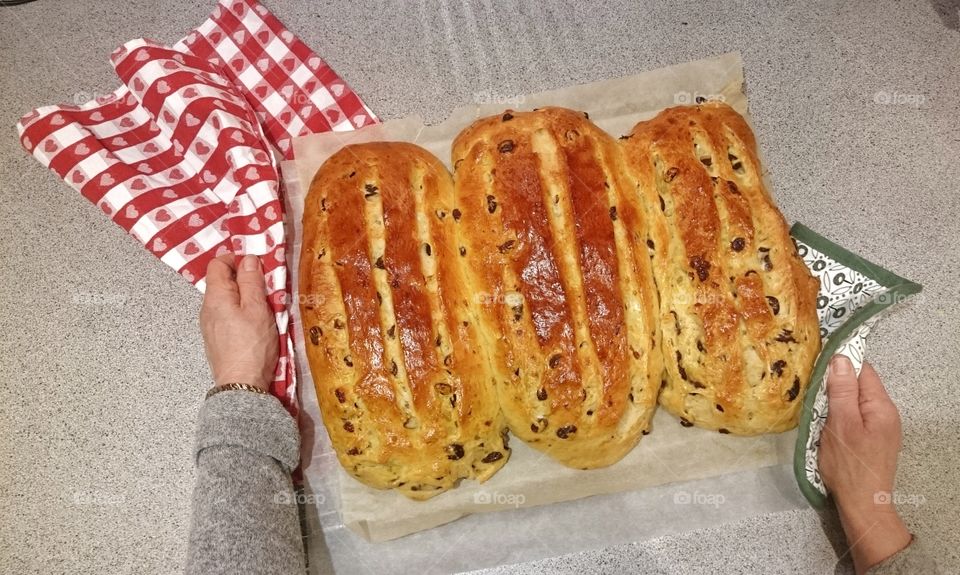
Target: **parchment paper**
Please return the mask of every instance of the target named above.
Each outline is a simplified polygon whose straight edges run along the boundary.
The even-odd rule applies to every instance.
[[[587,471],[568,469],[513,438],[509,464],[483,485],[471,481],[426,502],[415,502],[393,492],[370,489],[347,475],[337,463],[321,420],[311,375],[305,357],[298,305],[292,306],[302,394],[303,462],[308,529],[314,532],[307,546],[323,544],[330,551],[309,556],[350,572],[444,572],[529,560],[735,521],[755,514],[805,507],[787,465],[791,461],[796,432],[745,438],[681,426],[676,419],[660,409],[654,418],[653,429],[627,457],[607,469]],[[590,119],[615,137],[628,132],[636,122],[672,105],[694,103],[697,97],[723,99],[747,117],[741,57],[735,53],[616,79],[520,97],[512,108],[522,110],[553,104],[589,112]],[[449,166],[451,141],[461,129],[478,117],[503,112],[504,105],[475,105],[457,109],[442,124],[427,126],[417,117],[385,122],[353,132],[316,134],[294,139],[295,161],[282,164],[287,191],[290,254],[295,298],[297,293],[300,234],[304,195],[315,172],[328,157],[347,143],[382,140],[409,141],[428,149]],[[435,529],[429,529],[471,514],[481,514]]]

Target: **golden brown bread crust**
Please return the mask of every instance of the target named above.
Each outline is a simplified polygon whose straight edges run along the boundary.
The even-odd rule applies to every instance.
[[[709,103],[698,106],[670,108],[649,121],[639,123],[621,143],[632,180],[648,211],[649,237],[660,302],[660,320],[667,377],[659,402],[683,422],[725,432],[748,435],[782,431],[794,427],[820,344],[816,307],[818,285],[798,255],[783,218],[764,187],[753,134],[744,119],[725,103]]]
[[[484,311],[482,330],[486,343],[493,349],[500,404],[514,434],[568,466],[590,469],[612,464],[624,456],[649,428],[663,371],[656,320],[657,298],[647,253],[645,216],[639,198],[623,175],[622,157],[615,141],[577,112],[560,108],[547,108],[532,112],[511,112],[477,121],[459,134],[451,149],[455,172],[457,230],[463,258],[472,272],[472,284]]]
[[[466,478],[489,479],[508,459],[505,428],[567,466],[590,469],[617,462],[647,433],[657,400],[684,423],[744,435],[782,431],[796,425],[801,402],[820,343],[815,306],[818,285],[797,255],[785,222],[764,187],[753,135],[743,118],[722,103],[670,109],[639,125],[619,144],[577,112],[558,108],[508,113],[476,121],[455,139],[452,154],[457,182],[431,154],[409,143],[379,143],[348,146],[329,159],[315,176],[305,205],[300,300],[307,350],[324,421],[342,465],[371,487],[398,489],[412,498],[427,499]]]
[[[375,488],[395,488],[413,499],[426,499],[454,486],[463,478],[487,479],[504,465],[509,456],[505,424],[498,405],[486,346],[480,344],[473,294],[455,236],[453,185],[448,170],[427,151],[408,143],[373,143],[346,146],[329,159],[315,175],[305,203],[303,247],[300,264],[300,302],[306,349],[324,422],[342,466],[357,479]]]

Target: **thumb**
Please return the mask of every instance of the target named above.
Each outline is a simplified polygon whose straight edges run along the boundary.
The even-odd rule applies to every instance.
[[[861,412],[865,425],[869,426],[877,421],[881,425],[886,421],[898,420],[899,416],[898,410],[888,394],[879,376],[869,363],[864,362],[859,380],[860,384],[859,399]]]
[[[239,288],[240,296],[240,303],[242,308],[250,308],[264,305],[266,301],[265,283],[260,262],[258,257],[253,255],[245,255],[239,264],[236,274],[236,282]]]
[[[828,369],[829,373],[827,382],[828,408],[828,424],[832,421],[862,424],[862,420],[859,405],[859,384],[855,370],[850,359],[842,355],[837,355],[832,358]]]

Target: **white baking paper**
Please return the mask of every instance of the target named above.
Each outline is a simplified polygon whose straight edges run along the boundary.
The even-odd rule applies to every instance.
[[[394,492],[370,489],[347,475],[337,463],[321,420],[311,375],[305,357],[298,305],[293,306],[301,394],[307,540],[312,572],[385,573],[425,573],[458,571],[525,561],[716,525],[763,513],[806,507],[790,469],[796,432],[745,438],[685,427],[663,410],[655,415],[653,429],[625,459],[605,469],[586,471],[567,469],[513,438],[511,459],[498,474],[482,485],[467,480],[458,488],[424,502],[414,502]],[[525,96],[514,110],[553,105],[587,111],[594,122],[614,136],[628,133],[634,124],[671,105],[693,103],[699,98],[722,99],[747,117],[741,57],[734,53],[617,79]],[[281,165],[286,186],[290,266],[296,299],[303,201],[313,175],[323,162],[345,144],[380,140],[411,141],[431,151],[449,166],[450,144],[457,133],[476,118],[504,111],[503,105],[476,105],[457,109],[442,124],[427,126],[418,118],[398,119],[352,132],[329,132],[294,139],[295,160]]]

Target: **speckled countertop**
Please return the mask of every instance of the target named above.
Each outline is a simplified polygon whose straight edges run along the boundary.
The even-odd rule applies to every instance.
[[[778,202],[789,220],[800,220],[850,249],[926,286],[922,296],[884,319],[867,350],[903,414],[904,434],[898,489],[920,503],[901,508],[908,523],[952,571],[960,571],[959,428],[960,316],[956,273],[960,266],[960,7],[957,0],[799,3],[787,8],[772,2],[587,2],[579,0],[441,2],[268,0],[267,5],[340,73],[383,119],[418,114],[435,121],[457,106],[478,98],[501,98],[631,73],[736,50],[743,56],[754,124]],[[201,296],[19,147],[13,126],[21,114],[38,105],[107,93],[116,85],[107,55],[122,42],[143,35],[171,43],[207,16],[214,2],[193,0],[40,2],[0,9],[0,259],[4,269],[0,296],[0,573],[162,573],[179,571],[184,557],[193,474],[190,458],[195,418],[208,376],[196,322]],[[496,568],[496,573],[729,572],[833,572],[842,549],[835,518],[805,510],[760,516],[720,528],[569,555],[559,548],[542,562]]]

